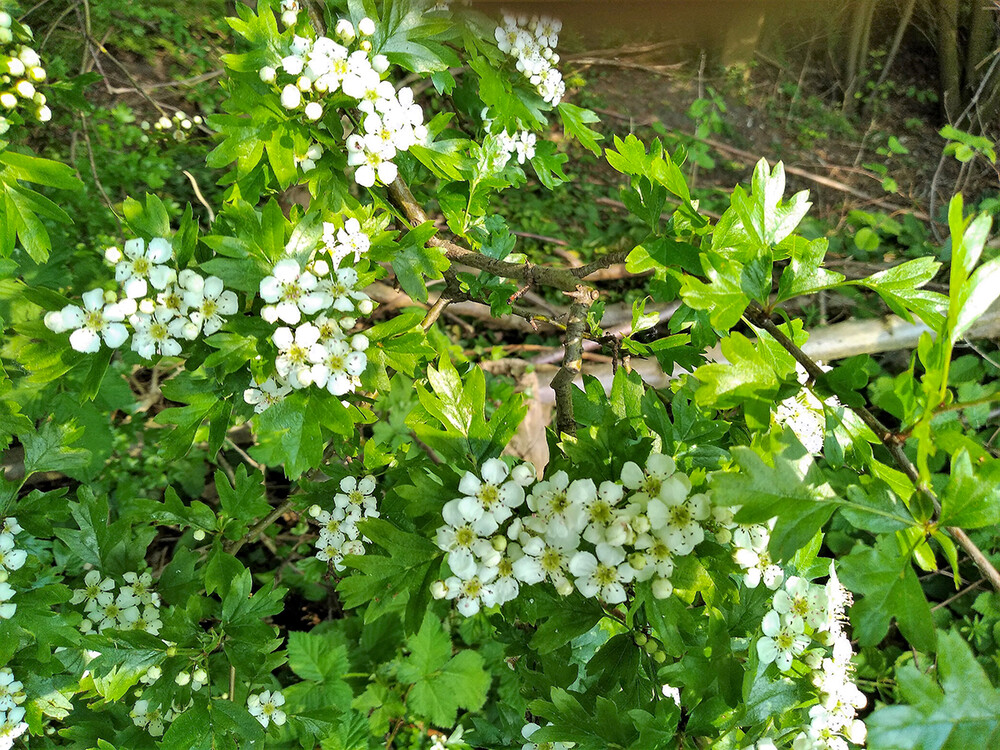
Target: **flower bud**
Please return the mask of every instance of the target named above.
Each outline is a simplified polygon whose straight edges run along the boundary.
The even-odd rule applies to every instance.
[[[24,74],[25,70],[25,66],[23,62],[15,57],[8,60],[6,66],[7,72],[14,76],[20,76]]]
[[[501,535],[497,535],[491,538],[491,545],[494,550],[498,552],[502,552],[506,549],[507,545],[507,541],[505,537]]]
[[[652,586],[652,592],[655,598],[660,599],[664,599],[669,598],[673,592],[673,584],[669,579],[663,578],[654,579]]]
[[[308,510],[309,515],[313,518],[317,518],[322,512],[322,508],[317,504],[313,504]]]
[[[5,92],[0,95],[0,105],[8,109],[13,109],[17,104],[17,98],[12,92]]]
[[[146,672],[145,676],[150,682],[154,682],[159,679],[162,674],[162,671],[160,667],[155,665],[148,668]]]
[[[643,646],[644,651],[648,654],[652,655],[656,653],[660,650],[660,646],[656,640],[648,640]]]
[[[5,44],[10,43],[13,39],[13,35],[10,29],[5,27],[0,27],[0,44]]]
[[[47,104],[47,99],[43,93],[36,91],[35,95],[34,95],[32,100],[36,105],[41,106]]]
[[[351,347],[356,351],[365,351],[368,347],[370,343],[368,337],[363,334],[357,334],[351,338]]]
[[[390,63],[388,58],[382,54],[378,54],[372,57],[371,64],[373,69],[380,74],[384,73],[388,70]]]
[[[372,48],[371,42],[367,38],[359,44],[360,49],[366,52],[370,52]]]
[[[266,66],[260,69],[259,76],[261,81],[265,83],[273,83],[276,79],[276,69],[270,66]]]
[[[364,36],[370,36],[375,33],[376,27],[375,23],[371,18],[365,17],[358,22],[358,32]]]
[[[312,81],[307,76],[303,75],[297,78],[296,83],[296,87],[302,92],[306,92],[312,89]]]
[[[167,657],[175,657],[178,652],[176,646],[169,646],[165,653]]]
[[[446,597],[448,592],[447,584],[442,580],[436,580],[431,585],[430,590],[434,599],[442,599]]]
[[[340,320],[340,326],[345,330],[349,330],[356,325],[356,319],[352,317],[347,316]]]
[[[33,67],[34,66],[39,66],[41,62],[40,56],[31,48],[26,46],[21,48],[20,52],[18,56],[25,66]]]
[[[191,682],[191,674],[185,671],[181,671],[175,678],[175,683],[179,686],[185,686]]]
[[[192,128],[192,122],[188,119],[183,119],[180,124],[183,129],[188,130]]]
[[[648,519],[645,515],[637,515],[631,522],[631,526],[636,533],[640,534],[648,532],[650,528],[650,523]]]
[[[200,668],[193,673],[193,680],[200,683],[205,684],[208,680],[208,674],[204,669]]]
[[[284,108],[290,110],[298,108],[301,103],[301,94],[294,84],[288,84],[283,88],[280,98],[281,103]]]
[[[556,587],[557,593],[562,596],[568,596],[573,593],[574,588],[573,583],[567,579],[563,579]]]
[[[338,37],[345,42],[352,42],[356,36],[355,28],[349,19],[344,18],[339,20],[335,28],[335,32]]]
[[[30,81],[22,79],[15,86],[16,93],[21,97],[25,99],[32,99],[36,91],[34,86]]]
[[[286,26],[293,26],[297,21],[297,12],[293,10],[287,10],[282,13],[281,16],[282,23]]]
[[[206,536],[206,532],[202,529],[196,529],[193,533],[194,540],[200,542],[205,540]]]
[[[12,21],[11,16],[6,12],[0,10],[0,28],[10,28]]]
[[[639,571],[643,570],[646,566],[648,562],[646,555],[639,552],[629,554],[627,559],[628,563],[634,570]]]
[[[315,121],[321,119],[323,112],[323,106],[318,102],[313,101],[306,105],[304,112],[307,119],[311,121]]]
[[[633,637],[634,642],[639,646],[644,646],[648,642],[648,638],[645,633],[638,632]]]
[[[370,299],[362,299],[358,304],[358,311],[363,315],[369,315],[374,311],[375,303]]]
[[[533,463],[522,463],[514,467],[511,477],[515,483],[522,487],[527,487],[535,481],[537,475]]]
[[[652,654],[652,658],[657,664],[661,664],[665,662],[667,657],[666,653],[661,650]]]

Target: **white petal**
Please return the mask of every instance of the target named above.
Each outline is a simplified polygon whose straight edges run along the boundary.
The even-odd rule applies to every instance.
[[[70,344],[74,350],[85,353],[94,353],[98,351],[100,347],[100,336],[95,332],[89,329],[82,328],[74,331],[70,336]]]
[[[154,238],[149,242],[147,256],[152,263],[157,264],[164,263],[172,257],[173,251],[171,244],[166,238]]]

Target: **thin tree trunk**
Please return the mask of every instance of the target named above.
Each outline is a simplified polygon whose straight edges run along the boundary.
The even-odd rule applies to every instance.
[[[890,71],[901,46],[902,41],[911,22],[916,4],[916,0],[908,0],[907,4],[904,8],[891,46],[885,60],[883,68],[878,81],[879,86],[887,80]]]
[[[855,94],[859,84],[859,71],[865,67],[869,52],[869,45],[872,21],[877,0],[860,0],[850,29],[847,49],[845,74],[842,82],[845,87],[843,107],[845,112],[853,111],[856,106]]]
[[[989,6],[985,0],[972,0],[970,11],[970,25],[969,37],[964,60],[964,84],[967,91],[975,90],[985,71],[984,61],[986,61],[994,45],[995,37],[993,32],[997,10],[995,6]]]
[[[937,9],[938,42],[937,47],[942,105],[947,118],[950,123],[962,109],[961,86],[961,71],[958,53],[958,0],[938,0]]]

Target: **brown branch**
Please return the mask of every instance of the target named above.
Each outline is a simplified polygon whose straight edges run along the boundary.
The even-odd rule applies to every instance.
[[[939,518],[941,511],[940,502],[932,490],[921,480],[917,469],[903,450],[904,440],[887,427],[864,406],[850,408],[872,431],[890,454],[897,465],[910,480],[917,492],[931,501],[935,513]],[[824,372],[815,361],[802,351],[769,317],[755,302],[746,312],[748,320],[769,333],[804,368],[811,380],[823,379]],[[948,532],[971,557],[985,578],[989,580],[995,590],[1000,591],[1000,573],[986,556],[960,527],[945,527]]]
[[[273,509],[270,513],[249,529],[245,535],[239,539],[228,542],[224,545],[225,551],[234,556],[245,544],[254,542],[272,523],[289,511],[294,507],[294,500],[290,498],[285,500],[282,504]]]
[[[581,285],[571,296],[572,301],[569,307],[566,326],[565,347],[562,366],[550,383],[555,394],[556,412],[556,426],[559,434],[576,435],[576,425],[573,406],[573,382],[581,374],[583,357],[583,343],[587,313],[590,306],[597,298],[596,291]]]

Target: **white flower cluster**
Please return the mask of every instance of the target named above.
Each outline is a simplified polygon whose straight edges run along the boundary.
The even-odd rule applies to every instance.
[[[359,377],[367,367],[368,338],[362,333],[349,334],[357,324],[357,317],[370,315],[374,308],[373,300],[361,289],[357,271],[350,265],[339,265],[349,254],[356,263],[370,246],[371,241],[356,218],[348,218],[339,230],[333,223],[324,223],[323,246],[315,252],[303,268],[295,258],[284,258],[276,263],[271,274],[261,281],[259,292],[265,304],[260,313],[267,323],[286,323],[275,330],[271,339],[278,351],[275,363],[275,374],[245,390],[244,399],[259,413],[281,400],[293,390],[314,385],[338,396],[349,393],[360,385]]]
[[[46,72],[36,51],[26,44],[31,41],[30,29],[14,21],[9,13],[0,10],[0,111],[14,112],[22,107],[29,107],[32,114],[39,122],[48,122],[52,116],[44,94],[36,90],[36,85],[46,80]],[[0,136],[7,132],[11,124],[8,118],[0,113]]]
[[[285,703],[285,699],[281,692],[265,690],[258,694],[252,694],[248,697],[247,706],[249,713],[266,728],[270,722],[280,727],[286,722],[286,715],[281,708]]]
[[[110,348],[121,346],[129,337],[126,319],[133,329],[131,349],[147,360],[157,355],[176,356],[182,352],[181,340],[191,341],[203,334],[207,336],[217,332],[227,317],[239,311],[238,301],[234,292],[225,290],[221,279],[213,276],[204,278],[189,268],[178,273],[169,263],[173,258],[173,249],[169,240],[157,237],[146,243],[141,237],[124,243],[124,253],[115,247],[106,249],[105,259],[114,266],[116,280],[121,284],[124,295],[119,299],[116,293],[96,288],[82,294],[83,307],[68,305],[61,310],[47,313],[44,319],[45,325],[56,333],[70,332],[70,345],[77,351],[91,353],[99,351],[102,340]]]
[[[8,582],[9,573],[22,568],[28,555],[25,550],[17,548],[15,538],[22,530],[15,517],[7,517],[0,524],[0,620],[12,618],[16,612],[17,605],[11,601],[16,592]]]
[[[145,729],[152,737],[158,737],[164,734],[165,726],[176,718],[176,712],[172,708],[159,706],[151,706],[149,700],[141,699],[136,702],[129,715],[135,726]]]
[[[819,453],[823,450],[826,427],[826,419],[823,401],[818,398],[807,384],[808,376],[803,367],[796,363],[798,378],[803,387],[794,395],[779,403],[774,411],[774,419],[777,424],[789,427],[806,449],[811,454]],[[835,408],[840,406],[839,400],[834,397],[827,403]],[[823,366],[824,371],[829,371],[831,367]]]
[[[768,550],[770,539],[770,531],[773,526],[773,520],[768,524],[734,525],[731,531],[734,561],[744,570],[743,582],[749,588],[755,588],[763,582],[768,589],[775,590],[781,585],[784,578],[784,570],[773,561]]]
[[[332,564],[338,572],[344,569],[342,562],[344,555],[365,555],[364,537],[360,533],[357,526],[358,521],[368,518],[376,518],[380,515],[374,495],[376,481],[373,476],[368,475],[360,479],[353,477],[346,477],[340,481],[340,492],[334,496],[334,510],[326,511],[316,504],[310,508],[310,516],[321,526],[319,538],[316,543],[317,559]]]
[[[500,143],[507,155],[508,160],[511,156],[516,156],[518,163],[523,165],[525,161],[533,158],[535,154],[535,148],[537,140],[536,135],[529,131],[523,130],[517,132],[512,136],[505,131],[499,134]]]
[[[500,459],[490,459],[483,463],[480,478],[468,471],[458,485],[464,496],[448,501],[441,511],[446,524],[437,530],[436,544],[448,553],[448,563],[454,575],[433,585],[434,596],[457,600],[458,610],[469,617],[484,606],[500,605],[517,597],[521,586],[549,581],[562,596],[577,590],[586,597],[597,597],[611,605],[626,601],[626,584],[651,581],[653,595],[663,599],[674,592],[670,579],[676,557],[689,555],[715,525],[706,493],[691,494],[691,480],[676,470],[673,458],[655,452],[648,457],[645,469],[630,461],[623,467],[620,482],[605,481],[599,486],[590,478],[571,479],[563,470],[538,483],[529,464],[518,465],[512,473]]]
[[[203,119],[200,115],[188,116],[185,112],[178,110],[170,119],[164,115],[151,124],[147,121],[143,121],[140,126],[143,131],[153,131],[157,133],[171,134],[174,140],[180,141],[185,139],[190,131],[195,127],[203,123]]]
[[[495,36],[499,49],[516,60],[516,68],[528,78],[544,101],[557,106],[565,93],[565,84],[561,74],[556,67],[559,57],[555,50],[562,24],[559,20],[543,16],[529,18],[524,15],[515,16],[505,15],[502,25],[497,27]]]
[[[781,672],[793,676],[792,667],[796,660],[808,669],[812,683],[818,693],[819,700],[809,711],[810,723],[793,739],[792,750],[848,750],[848,743],[863,744],[866,736],[865,723],[857,718],[857,710],[866,706],[866,698],[853,682],[852,649],[850,639],[844,631],[845,611],[851,600],[850,594],[839,582],[831,562],[829,582],[824,585],[814,584],[795,576],[789,577],[782,588],[775,593],[770,611],[765,615],[762,624],[763,635],[756,642],[757,653],[763,665],[774,662]]]
[[[280,92],[281,106],[290,111],[301,110],[305,121],[316,122],[324,116],[324,99],[339,92],[356,101],[362,129],[347,138],[348,164],[356,167],[354,178],[359,185],[370,188],[378,180],[388,184],[397,177],[397,168],[393,160],[397,154],[424,140],[427,135],[421,108],[414,101],[412,89],[405,87],[396,90],[391,81],[382,79],[389,69],[389,61],[384,55],[374,54],[369,38],[375,31],[375,22],[365,17],[355,27],[348,19],[340,19],[335,28],[336,40],[325,36],[314,38],[294,36],[281,59],[273,66],[264,66],[259,73],[261,80]]]
[[[8,750],[13,747],[14,740],[25,733],[28,727],[24,719],[26,710],[21,706],[26,698],[22,683],[14,678],[13,672],[8,668],[0,668],[0,750]]]
[[[85,619],[81,623],[81,632],[89,633],[111,629],[144,631],[152,635],[158,635],[162,626],[159,613],[160,597],[153,589],[152,576],[147,572],[143,573],[127,572],[122,576],[124,583],[119,585],[111,577],[103,577],[99,571],[91,570],[85,575],[83,588],[75,590],[70,604],[84,604]]]

